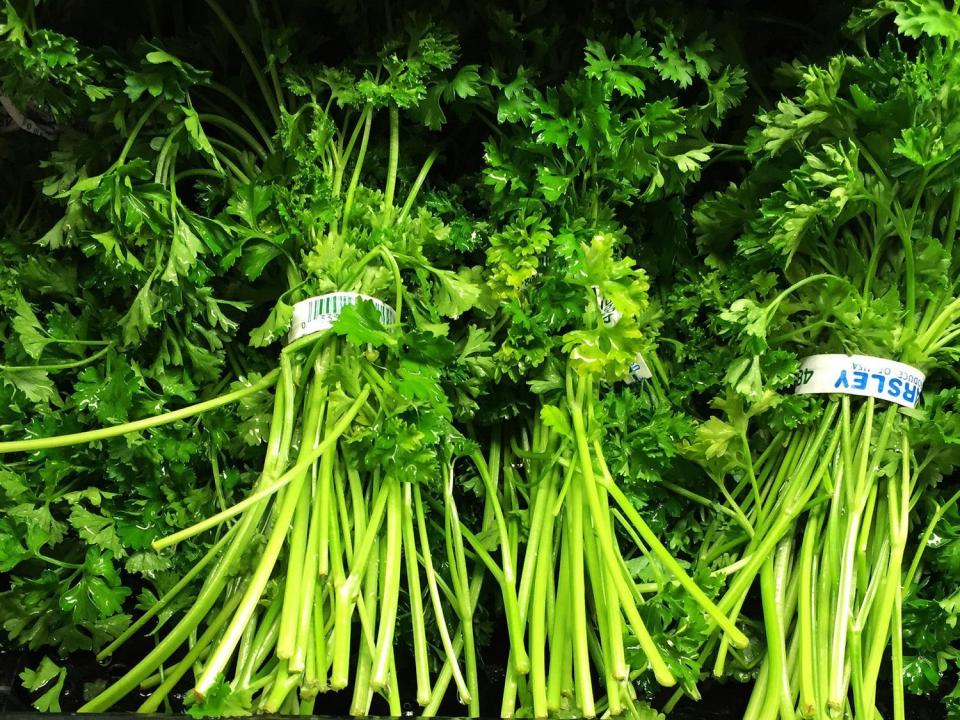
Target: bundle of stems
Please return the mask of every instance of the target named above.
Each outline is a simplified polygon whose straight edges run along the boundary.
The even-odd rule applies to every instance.
[[[320,167],[342,212],[321,233],[312,227],[304,251],[323,254],[319,279],[303,278],[292,262],[287,272],[289,288],[279,302],[315,284],[324,289],[391,296],[397,320],[385,328],[369,300],[345,308],[352,324],[294,339],[280,352],[278,368],[253,385],[191,407],[123,425],[68,436],[2,443],[0,452],[30,451],[114,437],[197,415],[276,384],[266,455],[257,481],[245,499],[191,527],[154,542],[157,551],[214,529],[221,534],[199,565],[98,656],[104,660],[178,597],[203,569],[204,581],[185,614],[128,673],[80,708],[84,712],[104,712],[139,686],[152,691],[139,710],[155,712],[185,675],[194,675],[194,700],[228,696],[262,712],[312,713],[317,693],[352,687],[352,714],[368,715],[376,691],[386,698],[392,715],[402,713],[394,653],[401,585],[409,601],[417,701],[435,712],[451,680],[473,716],[479,712],[472,618],[481,577],[469,572],[453,496],[451,408],[435,371],[420,375],[432,358],[404,359],[403,306],[406,299],[415,331],[417,323],[440,319],[441,313],[429,306],[437,290],[430,281],[452,283],[455,273],[432,266],[421,246],[439,240],[408,217],[437,152],[429,154],[400,208],[393,205],[398,182],[399,112],[391,105],[387,177],[384,192],[357,200],[376,108],[367,104],[357,117],[347,114],[339,135],[323,109],[310,102],[290,121],[314,123]],[[426,592],[441,642],[444,667],[435,683],[431,679],[424,596]],[[411,454],[408,465],[365,462],[364,452],[377,438]],[[446,563],[434,561],[434,494],[440,499]],[[353,228],[359,214],[381,233],[394,228],[401,250],[371,239],[370,227]],[[475,294],[466,281],[457,281],[461,296],[448,303],[447,317],[461,314]],[[412,419],[425,425],[406,440],[383,430]],[[401,390],[396,370],[402,365],[417,377],[416,391]],[[283,315],[275,310],[266,323],[268,339],[286,330]],[[417,285],[406,287],[402,273],[409,269]],[[453,635],[447,625],[450,614],[460,623]],[[174,171],[157,173],[174,184]],[[356,331],[364,341],[343,339]],[[444,578],[438,567],[444,564],[451,574]],[[173,167],[161,154],[159,165]]]
[[[500,716],[532,713],[535,718],[571,713],[590,718],[600,713],[639,715],[644,706],[637,701],[634,680],[649,669],[663,686],[675,685],[675,678],[641,615],[645,597],[660,590],[658,584],[637,583],[626,564],[639,551],[665,570],[729,636],[736,647],[746,645],[747,637],[719,610],[654,533],[609,472],[604,456],[601,424],[593,413],[600,393],[595,380],[567,366],[563,396],[507,440],[494,432],[487,457],[475,453],[474,460],[496,519],[500,560],[495,559],[472,534],[465,534],[501,587],[511,643]],[[638,663],[631,657],[639,650],[646,662]]]
[[[786,282],[769,290],[769,302],[741,296],[723,314],[739,333],[741,358],[727,376],[726,397],[715,402],[728,416],[714,419],[731,440],[726,455],[736,484],[729,490],[717,475],[727,506],[717,547],[705,552],[714,558],[735,550],[740,558],[719,572],[729,577],[729,587],[717,606],[736,620],[759,576],[767,650],[747,712],[748,720],[799,717],[875,719],[882,667],[889,657],[895,718],[904,716],[902,604],[914,580],[919,556],[905,568],[911,510],[933,482],[952,465],[941,448],[924,439],[925,422],[935,426],[946,397],[937,369],[956,355],[960,328],[957,235],[960,224],[960,189],[945,173],[957,160],[951,132],[939,120],[950,95],[925,92],[956,59],[950,44],[926,37],[918,53],[886,46],[879,57],[833,58],[829,90],[817,84],[827,70],[811,65],[802,76],[800,96],[784,99],[779,109],[761,116],[752,152],[763,168],[737,188],[706,202],[701,231],[710,231],[710,208],[731,200],[756,205],[738,236],[736,259],[750,274],[776,270]],[[836,394],[814,396],[812,419],[789,423],[763,423],[761,413],[787,400],[766,384],[762,369],[769,352],[800,357],[821,353],[862,354],[903,362],[928,377],[918,407],[904,407],[884,399]],[[781,145],[773,140],[788,105],[799,112],[823,107],[810,126]],[[700,659],[714,658],[714,675],[725,673],[730,643],[715,631]],[[910,112],[891,114],[873,112],[883,104],[909,106]],[[886,61],[898,63],[909,82],[894,81]],[[930,134],[923,149],[907,141],[922,132]],[[881,387],[887,377],[873,375],[869,387]],[[911,377],[910,394],[915,400],[921,390]],[[860,92],[870,82],[870,100]],[[859,138],[847,132],[856,125]]]

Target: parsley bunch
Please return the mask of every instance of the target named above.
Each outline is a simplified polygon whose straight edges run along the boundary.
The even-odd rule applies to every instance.
[[[717,606],[737,618],[758,575],[766,649],[747,712],[749,719],[781,715],[874,717],[882,665],[890,653],[894,717],[903,717],[903,623],[919,564],[906,556],[914,506],[955,464],[950,444],[930,439],[954,420],[949,364],[956,357],[960,303],[957,298],[955,245],[960,207],[956,170],[957,37],[942,24],[947,15],[910,3],[888,3],[855,16],[850,26],[862,34],[863,50],[838,55],[819,65],[796,65],[789,69],[797,90],[761,114],[744,147],[752,168],[743,182],[701,204],[694,214],[709,267],[688,291],[716,310],[708,325],[718,347],[709,354],[713,377],[720,362],[726,368],[712,406],[721,412],[702,423],[691,449],[726,497],[728,513],[715,519],[722,541],[704,551],[721,562],[731,584]],[[917,409],[846,395],[790,396],[799,358],[816,353],[866,354],[905,362],[929,376]],[[716,634],[701,655],[714,658],[714,674],[723,675],[730,653],[728,640]],[[891,13],[900,33],[879,39],[880,18]]]
[[[661,581],[672,575],[693,600],[694,611],[715,617],[739,646],[747,638],[722,615],[657,536],[615,478],[633,473],[618,466],[611,472],[604,449],[609,435],[623,435],[603,422],[617,415],[601,401],[619,382],[652,366],[642,392],[650,406],[666,401],[666,374],[655,353],[655,314],[648,299],[649,279],[627,252],[647,238],[631,235],[631,226],[655,202],[666,206],[697,178],[714,148],[707,135],[741,96],[743,73],[719,62],[706,36],[685,37],[680,29],[648,17],[635,33],[586,43],[583,65],[556,86],[543,87],[523,71],[511,80],[494,74],[490,110],[496,112],[501,129],[486,145],[485,181],[493,227],[487,251],[487,282],[499,302],[497,374],[511,384],[511,406],[522,408],[507,435],[494,430],[487,455],[474,458],[487,493],[499,503],[501,563],[491,570],[500,582],[512,646],[501,715],[571,712],[588,718],[599,712],[642,714],[633,681],[649,668],[659,683],[670,686],[687,671],[660,638],[679,631],[659,593],[670,594]],[[654,566],[657,582],[638,582],[634,568],[642,561]],[[595,697],[595,678],[605,694]]]
[[[451,480],[453,461],[471,446],[453,426],[454,417],[472,412],[489,367],[487,334],[475,327],[450,327],[481,298],[475,271],[450,254],[450,229],[416,200],[440,149],[435,148],[409,178],[400,162],[402,116],[411,115],[414,139],[425,108],[440,109],[434,87],[452,86],[447,98],[468,95],[472,76],[446,78],[457,57],[455,40],[429,25],[417,24],[360,67],[272,67],[265,75],[246,41],[216,1],[208,5],[248,61],[266,117],[234,92],[159,46],[149,46],[138,68],[123,67],[124,89],[106,102],[133,120],[113,163],[103,166],[104,147],[57,165],[49,185],[68,210],[42,240],[51,249],[92,241],[90,254],[113,267],[113,282],[136,280],[126,313],[102,318],[116,325],[115,338],[85,360],[4,368],[23,392],[56,394],[48,373],[88,365],[116,348],[136,348],[158,374],[173,366],[209,379],[220,378],[227,360],[246,379],[191,406],[125,423],[105,403],[96,407],[104,427],[3,443],[2,453],[30,453],[101,442],[196,417],[205,423],[221,409],[240,402],[253,418],[240,431],[267,451],[248,495],[210,517],[151,543],[157,551],[216,529],[217,534],[178,582],[167,585],[135,623],[114,627],[99,657],[107,657],[156,616],[165,621],[174,606],[184,613],[140,663],[81,708],[105,711],[139,685],[152,689],[141,710],[156,710],[198,659],[205,664],[192,693],[197,713],[216,713],[238,708],[310,712],[318,692],[352,686],[354,714],[367,714],[374,692],[382,692],[394,714],[400,714],[400,696],[393,654],[402,574],[406,574],[419,703],[440,702],[451,677],[432,684],[420,572],[424,573],[434,620],[461,699],[477,712],[477,685],[471,596]],[[222,309],[244,310],[259,302],[248,289],[243,300],[217,301],[214,288],[233,290],[237,270],[250,283],[277,271],[284,284],[264,322],[249,332],[252,347],[267,347],[289,330],[295,301],[336,291],[354,298],[381,297],[392,309],[386,316],[365,299],[345,306],[333,329],[289,342],[264,375],[244,370],[248,357],[264,367],[263,357],[233,348],[237,326]],[[89,595],[104,615],[116,613],[123,594],[109,556],[92,555],[67,580],[88,573]],[[25,352],[37,360],[50,344],[85,346],[87,341],[49,334],[19,294],[15,327]],[[433,500],[442,505],[451,575],[444,580],[432,559]],[[77,526],[103,534],[107,528],[79,502],[99,503],[101,493],[90,487],[71,499]],[[378,158],[372,132],[374,117],[384,118],[387,132]],[[241,119],[217,111],[208,90],[240,109]],[[458,618],[465,650],[455,653],[447,619]],[[358,614],[363,633],[357,656],[351,641]],[[207,572],[195,597],[188,596],[191,580]],[[90,367],[80,375],[89,385],[102,381]],[[221,436],[238,430],[214,420]],[[46,522],[55,545],[63,531]],[[83,584],[75,591],[79,604],[87,601]],[[48,542],[38,536],[29,557]]]

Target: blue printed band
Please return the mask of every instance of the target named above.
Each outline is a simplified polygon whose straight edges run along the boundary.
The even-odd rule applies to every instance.
[[[802,360],[795,392],[799,394],[823,394],[836,393],[875,398],[895,403],[904,407],[915,408],[919,400],[926,375],[916,368],[906,364],[882,358],[862,355],[822,354],[810,356]]]

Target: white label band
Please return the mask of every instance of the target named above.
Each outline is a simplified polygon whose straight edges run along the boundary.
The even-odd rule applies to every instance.
[[[372,302],[378,311],[382,325],[390,325],[396,322],[395,310],[378,299],[365,295],[352,292],[336,292],[310,298],[297,303],[293,306],[291,327],[288,336],[288,342],[310,334],[330,329],[345,307],[356,304],[360,299]]]
[[[651,371],[640,354],[637,354],[635,361],[631,364],[629,374],[624,378],[624,382],[629,385],[637,381],[648,379],[652,377]]]
[[[912,366],[892,360],[864,355],[820,354],[807,357],[801,361],[798,380],[795,390],[796,394],[826,394],[835,393],[877,398],[910,408],[915,408],[919,400],[926,374]]]
[[[611,301],[600,294],[599,287],[595,286],[593,288],[597,298],[602,319],[605,325],[609,327],[617,324],[622,316]],[[629,370],[629,374],[623,379],[626,384],[632,384],[637,381],[652,378],[652,373],[642,357],[642,355],[638,353]]]

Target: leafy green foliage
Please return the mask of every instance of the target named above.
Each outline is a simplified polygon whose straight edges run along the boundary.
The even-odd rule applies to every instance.
[[[33,702],[34,707],[41,712],[61,712],[59,697],[66,678],[66,669],[57,665],[45,655],[35,670],[26,669],[19,674],[25,688],[31,692],[44,691]],[[51,681],[56,681],[48,687]]]

